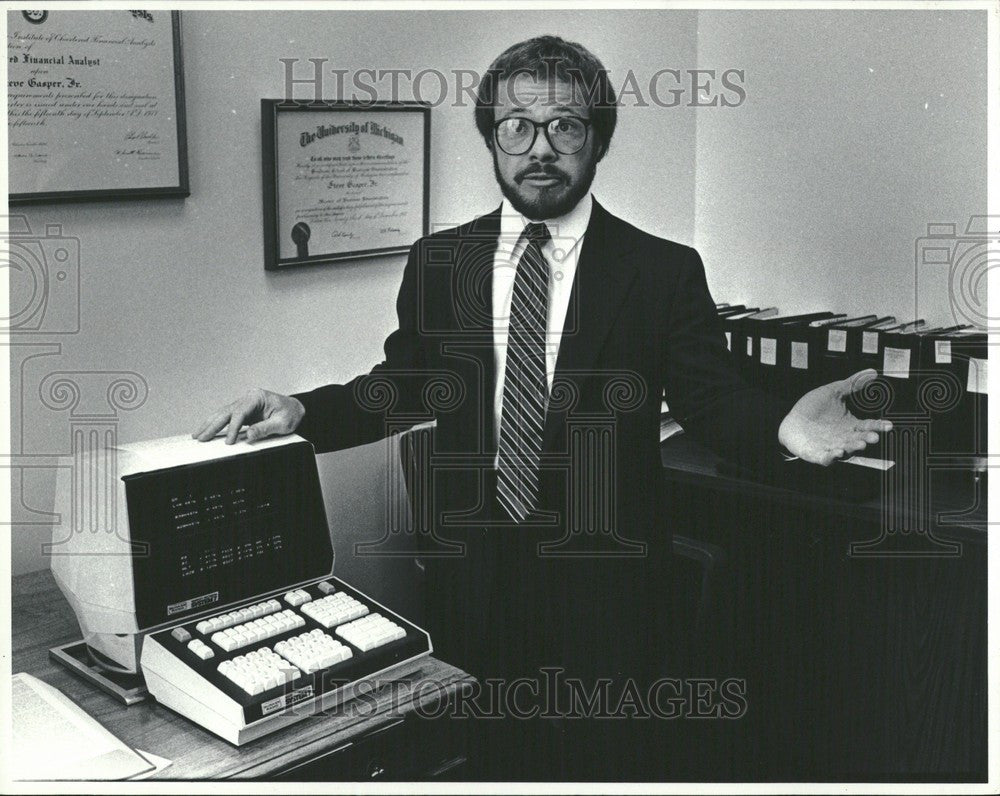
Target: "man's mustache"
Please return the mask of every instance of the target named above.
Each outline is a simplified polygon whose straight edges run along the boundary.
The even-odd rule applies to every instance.
[[[514,176],[514,181],[520,185],[528,176],[538,176],[555,177],[564,182],[569,182],[569,176],[557,169],[551,167],[529,166]]]

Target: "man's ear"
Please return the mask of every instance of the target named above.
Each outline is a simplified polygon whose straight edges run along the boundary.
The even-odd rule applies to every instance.
[[[598,145],[598,151],[596,161],[599,163],[605,156],[607,151],[607,147],[605,143],[601,142]]]

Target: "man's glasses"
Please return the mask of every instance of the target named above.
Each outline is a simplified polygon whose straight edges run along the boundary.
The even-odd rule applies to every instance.
[[[508,155],[522,155],[530,151],[535,144],[539,128],[544,129],[546,137],[552,149],[560,154],[569,155],[575,154],[583,148],[587,140],[590,121],[576,116],[561,116],[542,123],[523,117],[508,117],[494,124],[494,136],[499,147]]]

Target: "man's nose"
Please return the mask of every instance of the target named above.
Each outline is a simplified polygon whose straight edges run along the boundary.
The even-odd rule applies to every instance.
[[[558,153],[554,150],[549,142],[545,130],[540,128],[537,133],[535,140],[528,154],[531,160],[537,160],[546,162],[558,159]]]

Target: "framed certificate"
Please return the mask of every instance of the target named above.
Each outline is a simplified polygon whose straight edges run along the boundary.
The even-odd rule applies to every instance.
[[[381,102],[358,104],[335,101],[295,101],[261,100],[265,269],[272,270],[304,264],[319,264],[403,252],[428,231],[430,106],[422,103]]]
[[[8,130],[9,196],[11,204],[189,195],[187,149],[179,11],[95,10],[8,11]]]

